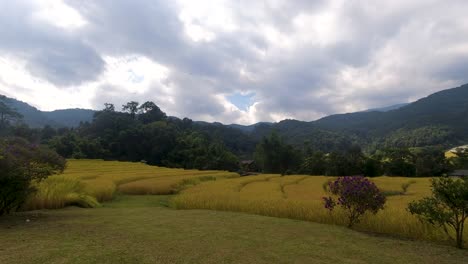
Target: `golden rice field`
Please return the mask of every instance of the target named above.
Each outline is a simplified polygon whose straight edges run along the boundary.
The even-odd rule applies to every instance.
[[[324,208],[321,198],[326,195],[323,186],[330,178],[322,176],[300,176],[258,175],[212,182],[206,182],[184,190],[178,195],[172,199],[172,206],[181,209],[205,209],[244,212],[277,217],[289,218],[331,224],[346,225],[346,219],[342,211],[336,210],[331,213]],[[379,177],[372,179],[381,190],[392,195],[387,197],[386,207],[376,215],[365,215],[361,222],[355,228],[359,230],[374,233],[385,234],[418,239],[446,241],[447,238],[443,231],[423,223],[406,211],[408,203],[426,196],[430,195],[430,178],[419,178],[411,179],[400,177]],[[412,182],[406,193],[402,194],[402,184]],[[464,234],[468,237],[468,231]]]
[[[234,177],[240,176],[236,173],[221,171],[203,171],[195,170],[173,169],[148,165],[141,163],[94,160],[69,160],[66,169],[63,174],[52,176],[41,182],[36,184],[38,190],[27,202],[25,206],[26,210],[47,208],[51,209],[56,208],[61,208],[68,205],[78,205],[82,207],[95,207],[99,206],[99,202],[107,201],[112,199],[116,193],[129,194],[169,194],[177,192],[183,188],[196,184],[203,181]]]
[[[326,195],[322,187],[332,177],[295,175],[285,176],[265,174],[240,178],[238,174],[222,171],[205,171],[163,168],[140,163],[94,160],[69,160],[64,174],[52,176],[36,185],[38,190],[27,202],[24,209],[29,210],[47,208],[51,209],[74,205],[82,207],[99,207],[101,202],[113,199],[117,193],[135,195],[147,194],[151,195],[179,193],[171,199],[171,206],[178,209],[204,209],[241,212],[331,224],[346,225],[346,218],[340,210],[329,212],[323,207],[322,197]],[[389,194],[385,208],[376,215],[365,215],[360,223],[355,228],[363,231],[411,238],[442,241],[447,239],[443,231],[423,223],[405,210],[409,202],[430,195],[430,178],[377,177],[372,179],[381,190]],[[411,183],[406,193],[402,194],[402,186],[406,183]],[[468,229],[465,234],[468,238]]]

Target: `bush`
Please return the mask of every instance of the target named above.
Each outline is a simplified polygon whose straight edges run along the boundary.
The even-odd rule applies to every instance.
[[[433,225],[442,227],[445,232],[451,239],[455,240],[457,247],[462,248],[463,246],[463,240],[464,224],[468,216],[468,179],[448,178],[436,178],[432,180],[432,196],[424,198],[423,199],[409,204],[408,210],[411,214],[415,214],[419,216],[421,220],[428,222]],[[455,230],[455,239],[452,237],[449,229]]]
[[[35,189],[31,183],[34,181],[39,182],[51,175],[63,171],[65,167],[66,161],[56,153],[43,147],[30,143],[23,139],[17,138],[5,139],[0,140],[0,216],[16,210],[24,203],[27,198]]]
[[[331,211],[338,205],[344,209],[348,219],[348,227],[351,227],[360,221],[361,216],[368,211],[369,211],[375,214],[381,209],[382,209],[386,201],[385,197],[373,182],[369,181],[367,178],[355,176],[347,176],[343,177],[340,177],[334,181],[330,181],[325,187],[326,191],[337,197],[337,201],[332,197],[323,197],[325,208]]]

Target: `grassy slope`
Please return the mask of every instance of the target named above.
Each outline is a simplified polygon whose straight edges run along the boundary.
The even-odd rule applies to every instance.
[[[341,227],[294,220],[227,212],[196,210],[173,210],[160,206],[167,202],[165,196],[123,196],[99,209],[85,209],[71,208],[49,211],[36,211],[0,218],[0,263],[190,263],[384,263],[465,263],[468,258],[468,251],[429,243],[373,236],[349,230]]]

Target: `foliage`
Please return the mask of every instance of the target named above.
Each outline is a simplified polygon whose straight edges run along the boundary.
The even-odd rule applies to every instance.
[[[238,157],[224,144],[224,140],[213,138],[212,131],[203,129],[199,126],[195,126],[191,120],[187,119],[182,120],[169,118],[152,102],[146,102],[140,105],[132,101],[123,106],[124,112],[117,112],[112,104],[106,103],[104,110],[95,113],[93,121],[89,123],[83,123],[77,128],[48,138],[46,143],[66,158],[96,158],[131,161],[137,161],[146,160],[147,164],[190,169],[215,169],[237,171],[239,167]],[[221,134],[220,138],[231,138],[236,141],[236,135],[244,135],[234,129],[223,129],[216,131]],[[247,148],[237,147],[238,154]]]
[[[363,175],[363,168],[365,159],[360,147],[356,145],[354,145],[341,152],[336,151],[329,154],[327,158],[327,166],[326,175],[334,176],[357,175]]]
[[[40,146],[32,144],[23,139],[17,138],[5,139],[0,140],[0,215],[7,214],[14,210],[18,209],[24,202],[28,196],[36,189],[30,184],[34,181],[40,181],[46,178],[50,175],[63,171],[65,167],[65,160],[56,153],[50,150]]]
[[[468,179],[450,178],[434,178],[432,181],[432,197],[427,197],[419,201],[410,203],[408,207],[409,212],[417,215],[423,220],[428,222],[433,225],[442,226],[447,235],[452,236],[448,228],[452,229],[455,233],[456,246],[462,249],[463,245],[464,224],[468,216]]]
[[[382,209],[386,201],[385,196],[380,191],[374,183],[363,177],[358,177],[346,176],[344,177],[340,177],[334,181],[330,181],[327,187],[328,192],[337,197],[337,201],[332,197],[323,197],[325,208],[331,211],[337,206],[342,207],[346,212],[348,219],[348,227],[351,227],[360,221],[363,214],[369,211],[375,214]]]
[[[414,165],[415,161],[415,157],[414,156],[409,149],[397,148],[393,149],[388,149],[384,150],[384,154],[382,158],[383,160],[383,164],[385,175],[390,175],[390,176],[394,175],[411,177],[416,175],[416,169]]]
[[[304,160],[301,167],[301,173],[305,174],[314,175],[325,175],[325,174],[327,167],[326,159],[326,155],[321,152],[317,151],[319,152],[314,152],[309,154]]]
[[[382,161],[373,157],[366,157],[363,166],[363,175],[367,177],[374,177],[383,175],[383,170]]]
[[[456,152],[454,157],[450,158],[449,161],[450,165],[455,169],[468,169],[468,152],[466,149],[458,148]]]
[[[257,163],[260,167],[264,173],[275,173],[286,174],[292,171],[297,171],[300,165],[300,156],[298,155],[298,151],[291,146],[284,143],[284,141],[275,133],[273,133],[268,137],[263,138],[261,142],[257,146],[254,156]]]
[[[448,162],[445,156],[445,152],[443,149],[434,147],[426,147],[424,148],[420,148],[415,151],[415,175],[419,177],[437,176],[441,176],[445,174],[450,171],[450,167]]]

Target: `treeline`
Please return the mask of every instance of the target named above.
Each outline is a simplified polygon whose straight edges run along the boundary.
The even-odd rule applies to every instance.
[[[214,169],[234,171],[239,170],[239,159],[254,148],[254,143],[239,131],[221,126],[212,125],[208,129],[204,123],[197,123],[187,118],[181,119],[169,117],[156,105],[152,102],[146,102],[142,104],[135,102],[130,102],[122,106],[122,111],[117,111],[113,104],[105,104],[105,108],[95,114],[92,122],[81,123],[77,128],[71,129],[65,128],[57,129],[47,126],[42,129],[31,129],[24,125],[11,125],[6,129],[7,122],[3,123],[3,133],[26,138],[33,142],[39,142],[49,146],[62,156],[66,158],[81,158],[135,161],[143,161],[151,165],[192,169]]]
[[[132,101],[122,106],[119,112],[113,104],[106,103],[103,110],[96,112],[92,121],[83,123],[76,128],[61,128],[57,129],[47,126],[41,129],[32,129],[18,122],[22,117],[4,104],[0,104],[0,136],[14,136],[28,139],[31,142],[47,145],[65,158],[82,158],[146,162],[151,165],[192,169],[213,169],[246,172],[256,172],[290,174],[327,175],[354,175],[377,176],[383,175],[414,176],[433,176],[444,175],[456,168],[467,168],[468,162],[464,161],[462,152],[457,159],[446,160],[443,147],[428,147],[408,148],[406,143],[397,148],[390,144],[372,152],[362,150],[358,144],[336,135],[317,130],[318,139],[312,138],[303,141],[302,145],[290,143],[291,139],[280,136],[295,122],[282,122],[279,133],[265,132],[261,138],[256,139],[240,130],[215,123],[195,122],[187,118],[181,119],[167,116],[154,102],[139,103]],[[239,161],[255,159],[254,165],[245,166]],[[395,135],[402,132],[396,130]],[[397,140],[392,137],[387,140]],[[311,126],[310,131],[316,129]]]
[[[371,155],[365,155],[359,146],[352,145],[339,151],[334,151],[327,153],[319,151],[315,151],[306,143],[302,149],[294,147],[288,144],[280,137],[275,133],[267,137],[263,138],[257,146],[255,153],[255,160],[259,170],[265,173],[298,174],[338,176],[353,175],[362,175],[370,177],[380,176],[382,175],[416,177],[439,176],[446,174],[457,168],[467,168],[468,164],[468,153],[460,151],[457,157],[447,159],[443,148],[439,147],[403,148],[389,148],[377,151]]]

